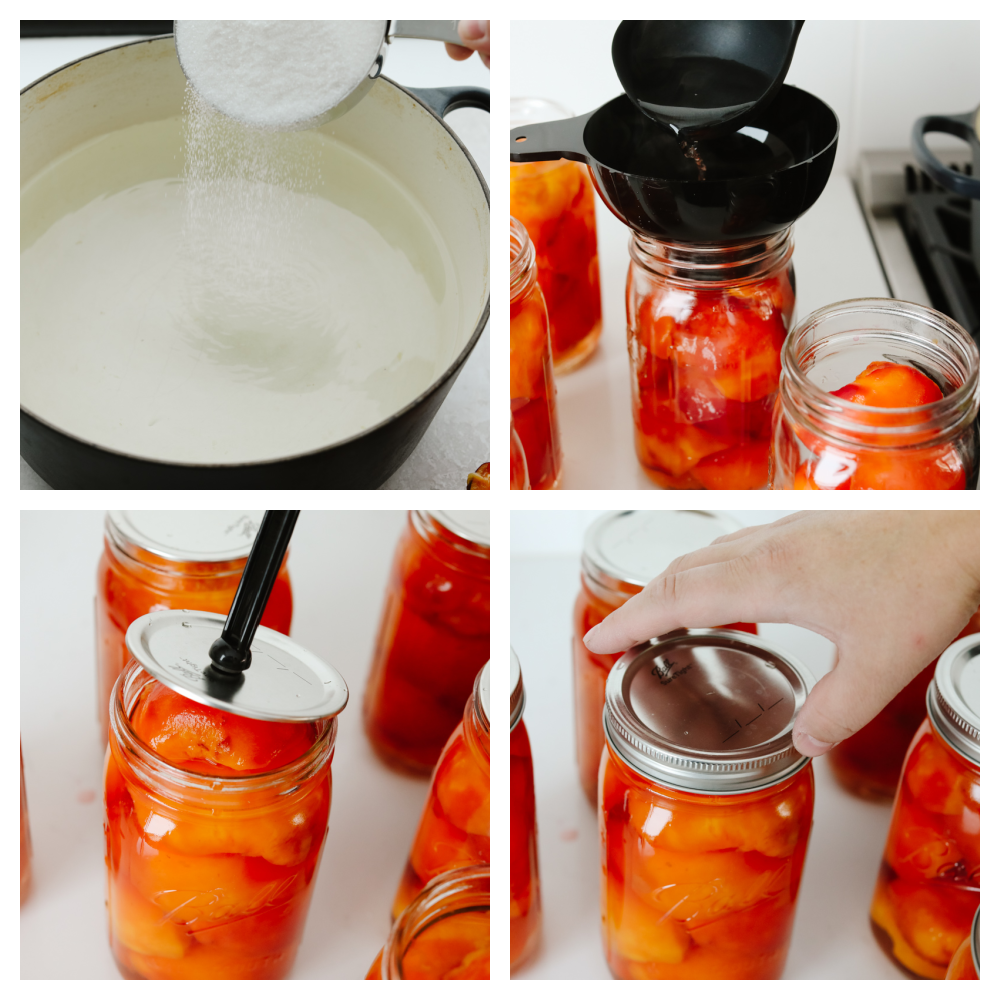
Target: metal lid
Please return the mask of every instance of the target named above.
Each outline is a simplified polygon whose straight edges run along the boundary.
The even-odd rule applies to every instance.
[[[959,753],[977,765],[980,763],[980,634],[976,633],[959,639],[940,655],[933,679],[927,690],[927,708],[930,721],[943,738]]]
[[[977,977],[980,977],[980,916],[981,908],[977,907],[976,913],[974,917],[970,934],[971,955],[974,967]]]
[[[227,562],[247,558],[264,514],[263,510],[243,511],[174,511],[108,511],[105,522],[107,533],[120,548],[134,557],[146,552],[174,562]]]
[[[436,510],[425,511],[447,530],[466,540],[487,548],[490,544],[490,512],[486,510],[454,510],[450,511]]]
[[[477,676],[475,684],[475,692],[478,703],[488,724],[490,721],[490,661],[487,662]]]
[[[525,706],[525,694],[519,661],[512,648],[510,654],[510,730],[512,731],[521,720]]]
[[[587,529],[582,560],[584,572],[597,583],[611,589],[632,592],[647,585],[677,557],[706,546],[719,537],[740,529],[742,525],[728,515],[707,511],[671,510],[647,510],[643,511],[616,511],[601,516]]]
[[[808,762],[792,745],[792,726],[814,680],[801,664],[766,641],[742,632],[719,629],[680,629],[632,648],[617,661],[607,680],[604,725],[610,748],[629,766],[659,784],[721,796],[761,788],[788,778]]]
[[[238,681],[218,680],[210,668],[209,647],[220,636],[226,616],[202,611],[166,610],[141,616],[130,625],[126,634],[126,647],[147,673],[177,692],[197,702],[246,717],[270,721],[295,722],[313,721],[339,714],[348,702],[348,687],[339,672],[283,634],[260,626],[251,645],[252,663]]]

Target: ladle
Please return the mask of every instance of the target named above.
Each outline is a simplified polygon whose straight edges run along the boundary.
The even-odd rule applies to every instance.
[[[265,511],[221,635],[211,646],[209,652],[214,670],[220,678],[241,679],[242,673],[251,666],[251,645],[283,560],[300,511]]]
[[[380,42],[372,51],[368,67],[354,84],[350,92],[335,106],[318,115],[283,127],[282,130],[303,130],[313,128],[340,117],[360,102],[381,74],[386,53],[386,46],[394,38],[414,38],[432,40],[465,46],[457,31],[458,21],[412,21],[396,20],[386,22],[386,30]],[[189,73],[184,66],[182,34],[178,34],[178,25],[182,23],[174,20],[174,32],[179,61],[187,77]],[[466,105],[453,104],[450,111]],[[197,88],[188,76],[191,86]],[[223,109],[217,108],[220,112],[225,113]],[[257,123],[246,122],[252,126]]]
[[[612,41],[612,57],[616,73],[629,99],[648,117],[678,134],[681,139],[701,139],[733,133],[759,115],[778,92],[787,73],[803,21],[621,21]]]

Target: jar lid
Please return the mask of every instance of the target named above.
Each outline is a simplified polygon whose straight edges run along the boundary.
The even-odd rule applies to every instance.
[[[732,794],[760,788],[785,780],[809,762],[792,745],[793,722],[814,681],[802,664],[759,637],[724,629],[680,629],[633,647],[618,660],[607,679],[604,727],[610,746],[627,765],[655,782],[674,788],[716,795]]]
[[[929,717],[935,728],[950,745],[963,756],[978,765],[980,761],[980,634],[976,633],[959,639],[940,655],[933,679],[927,690],[927,708]]]
[[[264,514],[264,510],[242,511],[213,510],[209,511],[108,511],[105,520],[106,531],[119,548],[135,558],[145,552],[173,562],[228,562],[248,557]]]
[[[268,721],[295,722],[313,721],[337,715],[348,703],[348,687],[339,672],[285,635],[265,627],[258,627],[251,646],[252,663],[237,680],[219,679],[211,668],[210,647],[221,633],[227,617],[216,613],[181,610],[164,610],[138,617],[128,628],[125,641],[129,652],[148,674],[175,691],[199,703],[242,716]]]
[[[486,510],[455,510],[451,511],[437,510],[431,510],[425,512],[449,531],[470,542],[488,548],[490,544],[490,512]]]
[[[645,587],[676,558],[707,545],[721,536],[738,530],[743,526],[729,515],[708,511],[670,510],[646,510],[642,511],[616,511],[603,515],[590,525],[585,535],[582,561],[585,574],[604,587],[617,590]]]
[[[525,694],[519,661],[512,648],[510,654],[510,728],[512,732],[522,718],[525,706]]]
[[[487,662],[477,676],[475,684],[475,695],[480,709],[488,725],[490,721],[490,661]]]

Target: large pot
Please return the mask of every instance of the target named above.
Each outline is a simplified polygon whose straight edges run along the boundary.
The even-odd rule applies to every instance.
[[[373,488],[385,481],[413,451],[454,382],[487,322],[489,309],[489,190],[472,157],[442,119],[447,110],[464,106],[489,107],[489,92],[474,88],[411,91],[381,77],[361,103],[339,119],[319,129],[354,148],[401,184],[429,217],[454,266],[460,302],[454,311],[456,353],[430,386],[380,422],[355,435],[303,451],[292,447],[275,459],[217,464],[159,460],[134,448],[131,454],[88,439],[71,425],[61,425],[21,405],[21,453],[28,463],[54,488],[246,488],[250,487]],[[134,125],[180,116],[186,85],[171,35],[107,49],[58,70],[27,87],[21,95],[21,186],[59,158],[101,136]],[[22,369],[22,379],[39,376]]]

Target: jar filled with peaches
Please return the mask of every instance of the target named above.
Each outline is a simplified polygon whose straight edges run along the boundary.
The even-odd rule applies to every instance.
[[[555,160],[510,165],[510,214],[523,224],[535,249],[538,279],[547,308],[554,367],[557,374],[569,371],[584,363],[596,349],[602,327],[601,302],[594,192],[586,165],[569,160]],[[571,117],[571,113],[553,102],[537,98],[511,98],[511,126]]]
[[[811,764],[792,745],[792,725],[812,683],[806,669],[762,639],[731,630],[679,630],[633,648],[620,659],[609,676],[604,721],[606,740],[599,779],[599,822],[601,842],[601,918],[605,954],[613,976],[620,979],[779,979],[786,961],[812,819],[814,788]]]
[[[488,865],[476,865],[447,871],[435,877],[421,890],[396,918],[386,946],[381,950],[368,971],[367,980],[413,979],[432,980],[490,979],[490,882]]]
[[[525,228],[516,218],[510,218],[510,404],[514,427],[525,453],[529,481],[532,489],[557,489],[562,474],[562,450],[556,408],[556,391],[546,303],[539,285],[534,248]]]
[[[630,240],[631,261],[626,288],[626,312],[636,453],[645,471],[659,486],[672,489],[757,489],[766,487],[773,412],[779,381],[782,348],[791,325],[795,302],[791,229],[750,242],[727,246],[669,243],[633,233]]]
[[[618,657],[613,654],[594,654],[583,643],[583,636],[665,570],[675,558],[710,544],[718,537],[738,530],[742,526],[726,514],[706,511],[657,511],[614,511],[600,517],[587,529],[581,563],[581,587],[573,611],[573,669],[576,733],[576,753],[581,785],[590,802],[596,803],[598,771],[604,744],[603,716],[607,679]],[[736,623],[724,627],[756,634],[756,624]]]
[[[531,957],[538,945],[541,928],[541,912],[534,782],[531,747],[523,716],[525,704],[525,692],[519,661],[511,649],[510,658],[510,854],[511,868],[510,943],[510,964],[513,969]]]
[[[390,766],[415,773],[430,774],[453,731],[460,725],[477,673],[489,657],[490,619],[490,556],[489,511],[410,511],[394,557],[364,701],[364,725],[374,749]]]
[[[774,489],[829,490],[953,490],[977,488],[979,473],[979,350],[969,334],[948,317],[924,306],[888,299],[859,299],[829,305],[811,314],[796,327],[784,346],[778,408],[775,419],[770,483]]]
[[[115,684],[105,768],[107,899],[112,953],[124,979],[278,979],[289,975],[301,939],[328,826],[331,789],[330,767],[337,733],[336,715],[347,702],[347,688],[339,674],[279,633],[260,627],[253,641],[253,663],[240,681],[217,680],[190,665],[209,662],[209,649],[226,622],[222,615],[166,610],[137,619],[126,636],[133,659]],[[324,702],[323,717],[306,718],[317,697]]]
[[[489,663],[479,673],[466,701],[464,716],[447,741],[433,772],[430,788],[392,908],[392,917],[397,918],[433,878],[453,869],[490,863],[490,770]]]
[[[878,801],[891,801],[895,794],[904,759],[912,738],[926,716],[926,692],[933,679],[938,660],[936,658],[884,707],[875,718],[856,733],[837,744],[827,755],[831,769],[841,786],[854,795]],[[978,609],[956,639],[980,632],[980,614]]]
[[[109,511],[105,519],[104,549],[98,566],[96,606],[98,709],[102,739],[107,737],[110,697],[114,684],[130,658],[125,643],[126,630],[133,621],[149,612],[173,608],[228,613],[264,512],[260,511]],[[287,634],[291,629],[292,593],[286,557],[260,621],[264,626]]]
[[[927,717],[916,732],[905,759],[893,807],[892,818],[870,911],[873,932],[881,948],[913,978],[944,979],[955,952],[968,936],[980,901],[980,754],[979,679],[980,638],[977,633],[958,640],[941,655],[926,696]]]

